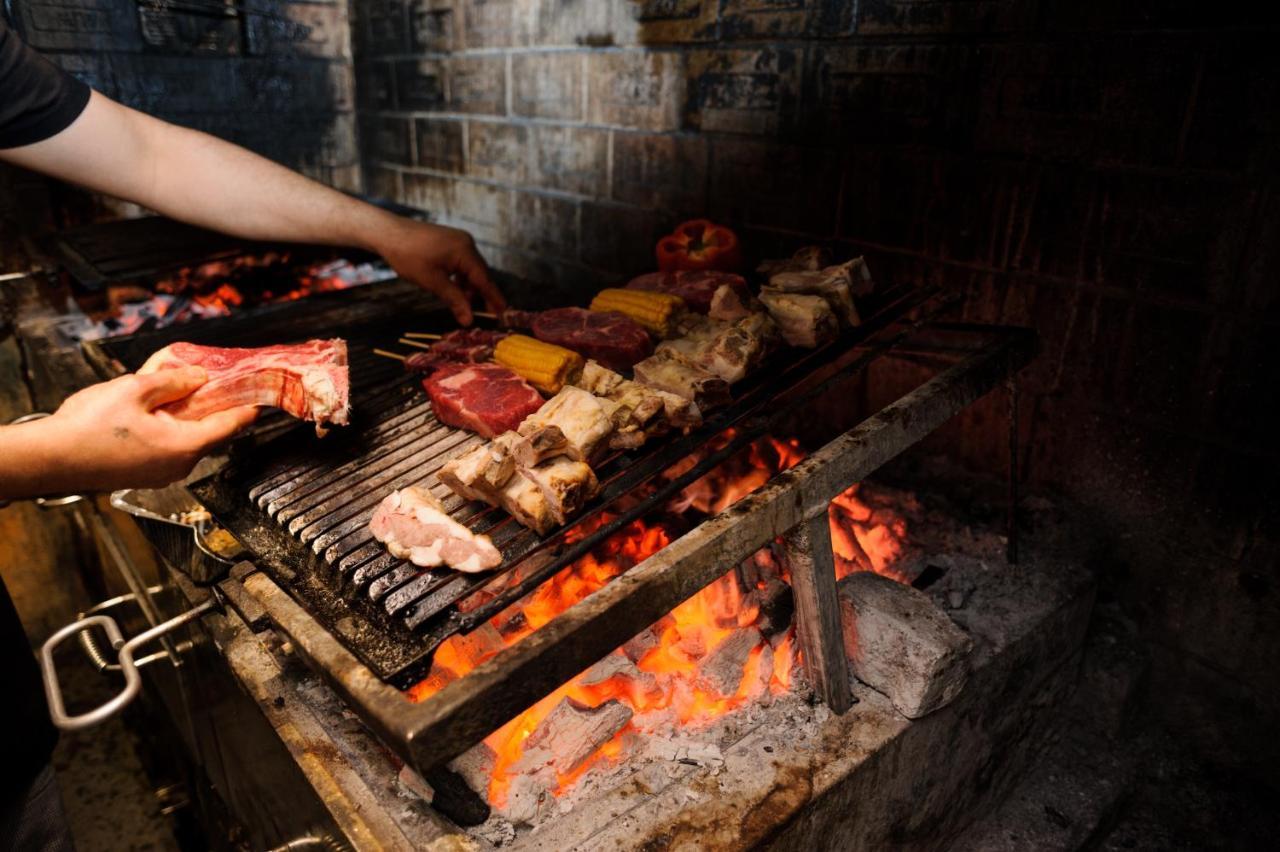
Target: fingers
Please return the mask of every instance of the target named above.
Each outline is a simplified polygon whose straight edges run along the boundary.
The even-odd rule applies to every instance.
[[[472,324],[473,318],[472,312],[468,299],[461,289],[442,271],[438,269],[430,269],[418,283],[426,289],[438,296],[447,306],[461,325],[468,326]]]
[[[207,374],[203,368],[196,366],[178,368],[164,369],[144,375],[137,375],[134,379],[141,403],[148,411],[187,396],[207,382]]]
[[[505,298],[490,276],[487,266],[473,246],[462,254],[458,262],[458,271],[482,297],[489,311],[499,315],[508,307]]]
[[[201,451],[205,451],[230,439],[253,422],[257,417],[258,409],[251,406],[243,406],[208,415],[200,420],[190,422],[188,426],[193,443],[197,445]]]

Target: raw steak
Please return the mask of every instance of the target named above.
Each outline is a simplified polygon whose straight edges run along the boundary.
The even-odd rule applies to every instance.
[[[539,312],[507,310],[503,315],[503,322],[510,327],[528,327],[539,340],[567,348],[616,370],[629,368],[652,353],[653,345],[647,331],[632,319],[621,313],[592,311],[576,307],[566,307]]]
[[[341,338],[258,348],[219,348],[180,342],[172,344],[154,353],[138,372],[142,374],[194,365],[204,368],[209,380],[186,398],[165,405],[160,408],[180,419],[199,419],[216,412],[242,406],[275,406],[299,418],[322,424],[347,425],[349,418],[349,380],[346,343]]]
[[[626,285],[627,289],[633,289],[665,292],[682,298],[690,310],[703,314],[708,313],[717,290],[723,286],[732,288],[745,294],[749,292],[745,280],[741,276],[725,272],[705,270],[699,271],[655,272],[641,275],[633,279]]]
[[[438,420],[448,425],[473,431],[487,438],[492,438],[505,432],[515,430],[526,417],[539,409],[545,401],[530,384],[513,372],[497,364],[445,364],[422,381]]]
[[[415,565],[428,568],[444,565],[462,572],[473,573],[494,568],[501,564],[502,556],[487,535],[477,535],[448,516],[440,502],[425,488],[413,486],[389,494],[375,510],[370,523],[370,531],[377,540],[385,544],[392,556],[408,560]]]

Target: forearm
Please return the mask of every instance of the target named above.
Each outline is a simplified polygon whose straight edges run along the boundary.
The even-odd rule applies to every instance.
[[[375,251],[405,223],[402,219],[330,188],[239,147],[205,134],[160,121],[94,93],[82,116],[62,133],[41,143],[4,152],[6,159],[109,195],[132,201],[176,219],[253,239],[355,246]]]
[[[0,502],[68,491],[67,470],[59,470],[56,461],[60,453],[57,447],[57,435],[40,421],[0,427]]]

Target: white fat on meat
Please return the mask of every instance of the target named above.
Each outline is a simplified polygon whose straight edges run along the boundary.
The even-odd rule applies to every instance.
[[[606,440],[617,426],[618,404],[590,393],[578,387],[566,386],[554,397],[546,402],[538,411],[526,418],[517,431],[528,440],[533,440],[546,427],[557,427],[565,439],[565,446],[560,451],[576,461],[590,462],[606,444]]]
[[[534,468],[522,470],[521,474],[536,486],[544,499],[548,511],[557,524],[563,524],[585,504],[598,491],[598,480],[588,464],[561,456]]]
[[[815,348],[831,342],[839,334],[839,321],[828,302],[821,296],[778,291],[771,287],[763,287],[760,294],[760,299],[777,325],[785,342],[794,347]]]
[[[515,472],[517,463],[515,459],[514,448],[522,440],[515,432],[507,432],[484,444],[475,447],[460,456],[445,463],[438,473],[439,480],[457,494],[465,499],[497,504],[499,493]]]
[[[502,563],[502,555],[487,536],[475,534],[448,516],[440,502],[424,487],[412,486],[390,493],[376,508],[370,523],[371,534],[395,557],[408,560],[417,566],[428,568],[444,565],[464,573],[475,573],[495,568]]]

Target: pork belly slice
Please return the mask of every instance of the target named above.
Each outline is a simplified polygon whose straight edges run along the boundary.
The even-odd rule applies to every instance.
[[[228,348],[204,346],[183,342],[174,343],[155,352],[137,372],[143,374],[190,366],[201,366],[209,376],[207,382],[190,395],[160,407],[174,417],[185,420],[195,420],[220,411],[242,406],[275,406],[298,418],[315,422],[319,433],[323,424],[346,425],[349,421],[349,378],[346,342],[340,339],[256,348]]]
[[[464,573],[475,573],[495,568],[502,563],[502,555],[487,536],[475,534],[448,516],[440,502],[424,487],[412,486],[391,493],[377,506],[370,522],[370,531],[377,540],[385,544],[392,556],[408,560],[419,567],[430,568],[444,565]]]
[[[696,405],[700,413],[712,410],[727,404],[731,401],[728,382],[711,372],[688,362],[669,350],[664,350],[637,364],[634,369],[636,380],[649,386],[685,399]]]
[[[517,431],[532,443],[549,427],[556,427],[566,440],[562,451],[573,460],[590,463],[607,444],[606,440],[616,427],[620,415],[618,403],[596,396],[578,387],[567,386],[521,423]]]
[[[536,467],[522,470],[518,473],[533,483],[544,498],[546,509],[557,525],[562,525],[585,505],[587,501],[597,493],[599,487],[597,478],[588,464],[561,456]]]
[[[516,471],[514,447],[522,439],[514,432],[508,432],[445,463],[437,474],[440,481],[464,499],[484,502],[494,505],[498,505],[500,492]]]
[[[820,296],[782,292],[766,286],[761,290],[760,299],[777,325],[783,338],[789,345],[807,348],[816,348],[832,341],[839,334],[839,321],[826,300]]]

